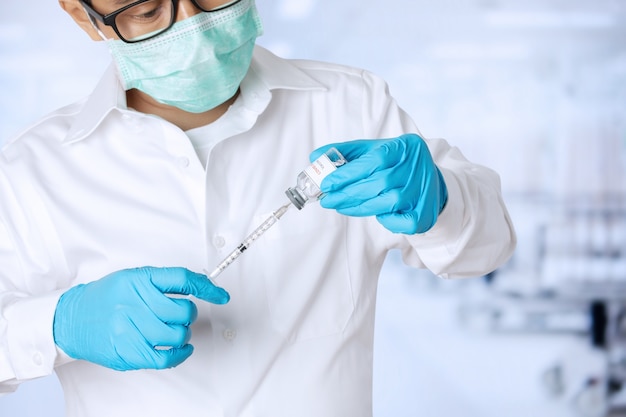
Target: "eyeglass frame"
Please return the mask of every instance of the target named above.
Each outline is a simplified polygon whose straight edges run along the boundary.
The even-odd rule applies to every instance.
[[[86,0],[79,0],[89,15],[91,17],[96,19],[105,25],[111,27],[121,40],[126,43],[136,43],[148,40],[160,35],[169,30],[175,24],[178,8],[179,0],[171,0],[173,7],[173,11],[171,20],[167,27],[161,31],[148,37],[135,40],[128,40],[121,34],[117,26],[116,21],[117,16],[127,10],[138,5],[152,0],[138,0],[108,14],[104,15],[95,10]],[[206,10],[199,5],[197,0],[191,0],[194,6],[203,12],[211,13],[220,11],[235,5],[243,0],[236,0],[234,1],[210,10]]]

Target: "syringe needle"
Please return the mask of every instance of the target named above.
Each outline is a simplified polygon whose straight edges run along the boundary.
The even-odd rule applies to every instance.
[[[272,213],[272,215],[267,219],[243,240],[219,265],[209,274],[209,278],[213,279],[219,275],[231,264],[256,240],[262,235],[283,216],[291,204],[290,202],[282,206]]]

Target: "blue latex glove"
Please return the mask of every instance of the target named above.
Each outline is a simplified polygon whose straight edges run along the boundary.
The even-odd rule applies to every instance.
[[[73,287],[62,295],[56,307],[53,330],[55,343],[72,358],[86,360],[115,370],[162,369],[178,366],[192,354],[194,348],[188,343],[191,335],[189,326],[197,318],[197,307],[191,300],[167,297],[165,293],[192,295],[202,300],[217,304],[226,304],[229,300],[229,294],[221,288],[215,287],[207,277],[182,268],[157,268],[146,267],[119,271],[93,282]],[[168,348],[154,349],[158,346]]]
[[[327,194],[319,201],[323,207],[336,210],[342,214],[353,216],[375,216],[384,227],[395,233],[413,234],[426,232],[434,225],[439,214],[447,202],[447,189],[443,177],[433,161],[426,143],[416,134],[407,134],[397,138],[370,140],[360,140],[326,145],[314,151],[310,156],[312,161],[331,147],[337,148],[349,162],[326,177],[321,184],[321,191]]]

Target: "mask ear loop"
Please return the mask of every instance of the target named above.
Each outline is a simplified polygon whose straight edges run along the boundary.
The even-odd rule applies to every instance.
[[[89,20],[94,30],[96,31],[103,41],[107,41],[109,40],[103,33],[98,26],[97,23],[93,17],[89,14],[87,10],[83,7],[83,9]]]

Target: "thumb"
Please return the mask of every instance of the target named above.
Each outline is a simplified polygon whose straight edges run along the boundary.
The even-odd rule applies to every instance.
[[[180,348],[173,348],[160,350],[156,349],[152,351],[152,358],[155,363],[155,369],[166,369],[175,367],[183,363],[186,359],[190,357],[194,350],[192,345],[188,344]]]
[[[170,268],[150,268],[150,274],[153,285],[164,293],[189,295],[193,295],[199,299],[216,304],[225,304],[229,301],[230,297],[227,291],[222,288],[215,286],[209,278],[205,275],[197,273],[181,267],[172,267]]]
[[[329,144],[325,145],[314,150],[310,155],[310,160],[313,161],[320,157],[323,154],[327,152],[330,148],[334,147],[345,157],[348,162],[358,158],[380,144],[380,140],[366,140],[362,139],[352,141]]]

